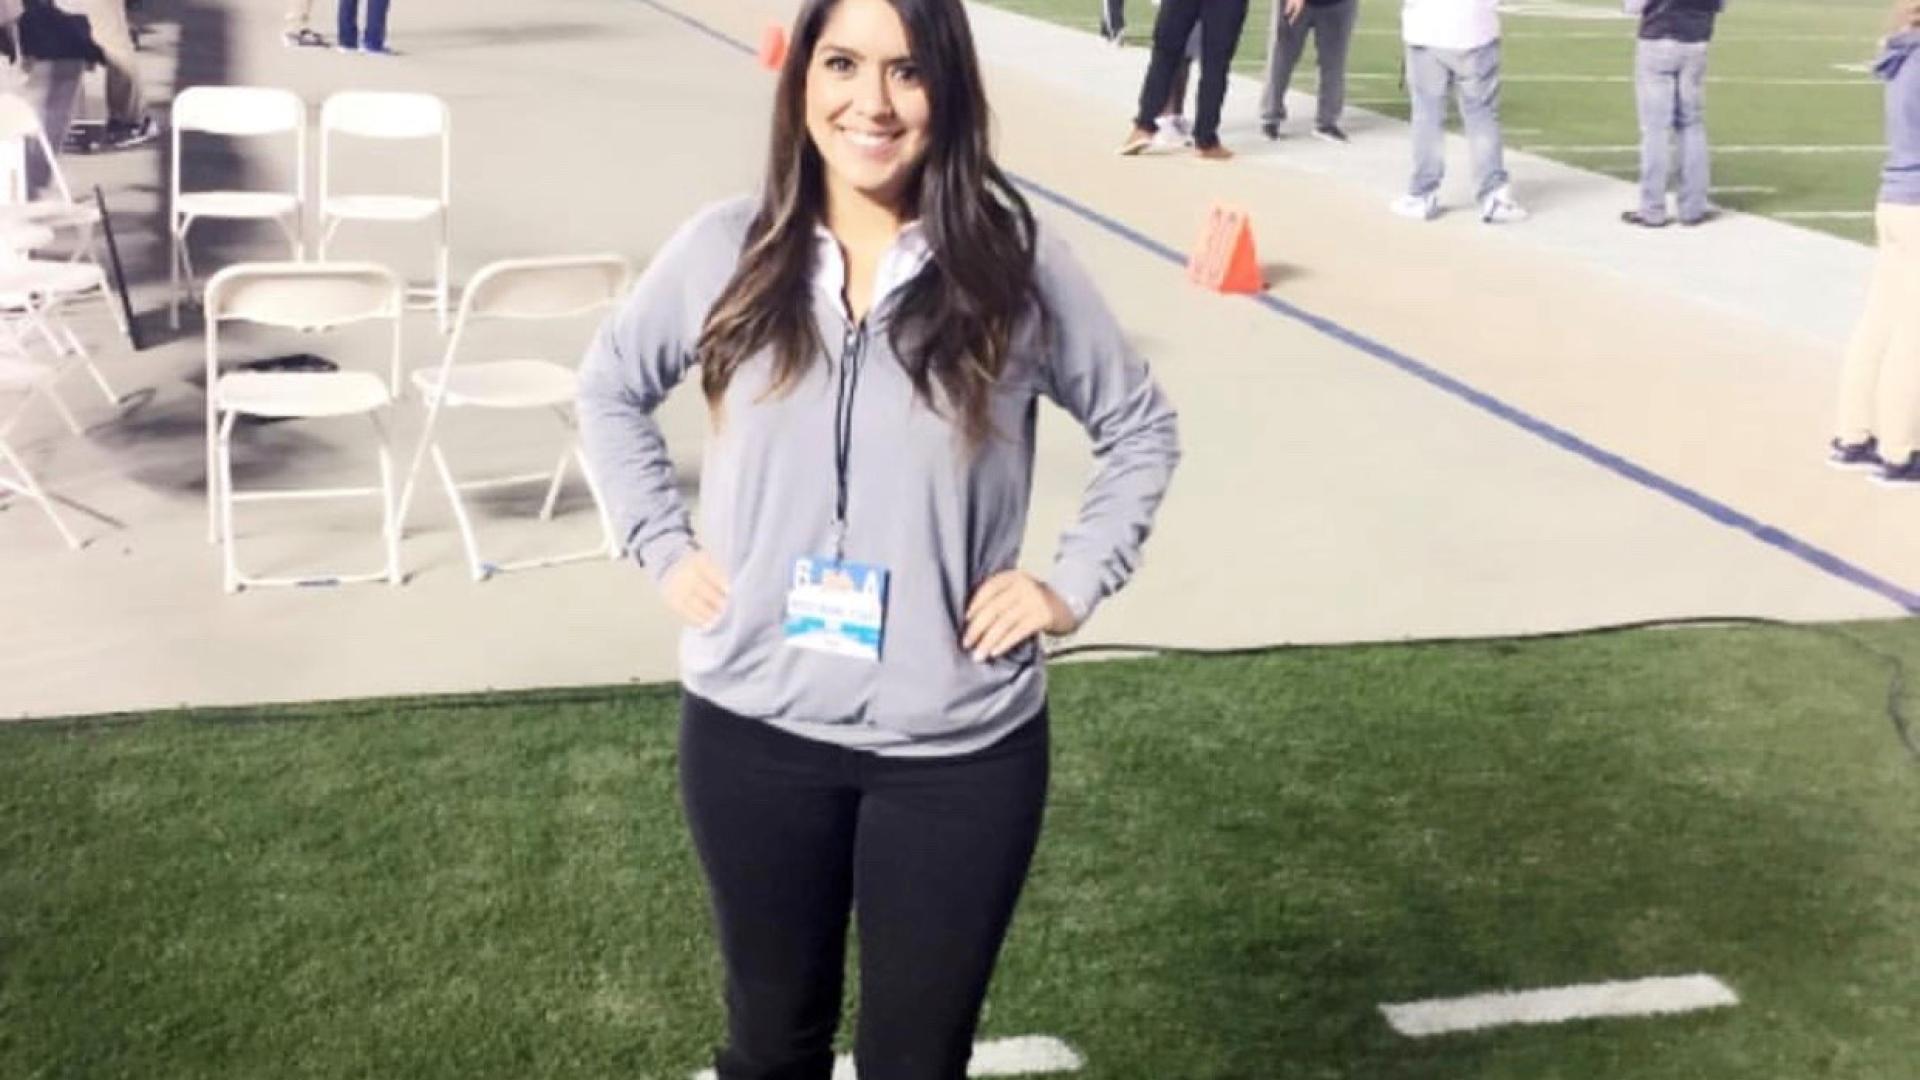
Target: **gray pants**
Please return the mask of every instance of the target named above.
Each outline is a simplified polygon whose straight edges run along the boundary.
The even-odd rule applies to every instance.
[[[1458,50],[1409,45],[1406,50],[1406,73],[1412,107],[1411,116],[1414,167],[1409,193],[1421,197],[1438,190],[1445,171],[1445,120],[1449,90],[1457,94],[1462,122],[1469,145],[1475,181],[1475,201],[1482,201],[1508,183],[1499,118],[1500,70],[1500,42],[1496,40],[1473,49]]]
[[[1269,46],[1261,104],[1262,120],[1275,124],[1286,119],[1285,97],[1294,69],[1304,52],[1309,34],[1314,37],[1319,73],[1317,96],[1316,123],[1323,126],[1336,124],[1344,107],[1348,53],[1360,0],[1345,0],[1329,6],[1304,6],[1297,21],[1287,22],[1282,1],[1274,0],[1269,30]]]
[[[1679,143],[1678,213],[1682,221],[1698,221],[1708,210],[1710,159],[1704,117],[1707,43],[1684,43],[1671,40],[1639,40],[1636,51],[1636,99],[1641,138],[1640,161],[1640,214],[1651,223],[1666,220],[1666,191],[1672,164],[1672,142]]]

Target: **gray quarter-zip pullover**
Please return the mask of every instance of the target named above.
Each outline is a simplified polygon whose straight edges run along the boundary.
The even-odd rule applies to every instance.
[[[1032,314],[1022,320],[990,410],[995,434],[970,454],[953,422],[921,404],[890,346],[888,298],[880,297],[863,325],[851,325],[840,301],[815,289],[815,325],[830,353],[783,393],[770,396],[771,358],[765,351],[738,369],[724,397],[719,426],[709,432],[701,479],[698,542],[722,565],[731,583],[728,607],[712,627],[684,631],[679,655],[685,688],[729,710],[807,737],[897,756],[957,755],[988,745],[1037,712],[1046,693],[1038,645],[1030,642],[999,660],[977,663],[960,646],[966,603],[981,581],[1018,564],[1028,508],[1038,399],[1045,396],[1077,418],[1093,441],[1097,467],[1075,523],[1062,537],[1047,583],[1083,618],[1132,575],[1179,454],[1174,411],[1069,249],[1043,227],[1036,246],[1036,286],[1051,316],[1047,335]],[[651,414],[672,388],[692,373],[695,346],[708,313],[735,269],[755,203],[740,198],[707,208],[680,229],[649,264],[622,309],[604,323],[581,367],[579,410],[584,447],[626,549],[658,579],[697,543],[664,441]],[[782,637],[786,599],[796,558],[833,554],[835,393],[841,364],[854,365],[845,557],[889,570],[885,639],[878,662],[793,648]]]

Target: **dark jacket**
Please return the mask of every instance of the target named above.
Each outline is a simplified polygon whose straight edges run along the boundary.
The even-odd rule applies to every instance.
[[[1687,43],[1699,43],[1711,40],[1716,16],[1723,8],[1725,0],[1645,0],[1640,16],[1637,38],[1650,41],[1669,40]]]
[[[21,50],[29,60],[81,60],[90,63],[104,62],[104,55],[92,38],[89,21],[86,17],[61,10],[50,0],[24,0],[22,14],[16,26]],[[14,59],[11,36],[0,35],[0,53]]]

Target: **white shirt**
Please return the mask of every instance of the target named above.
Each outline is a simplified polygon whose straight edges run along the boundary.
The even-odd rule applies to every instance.
[[[1498,39],[1500,35],[1498,0],[1403,0],[1402,17],[1402,35],[1406,45],[1462,50],[1476,48]]]
[[[877,309],[886,297],[912,280],[931,258],[931,249],[920,222],[916,220],[904,225],[881,258],[876,272],[873,291],[867,310]],[[848,322],[854,322],[846,303],[847,267],[839,242],[824,225],[815,224],[816,252],[813,273],[814,286],[831,297]]]

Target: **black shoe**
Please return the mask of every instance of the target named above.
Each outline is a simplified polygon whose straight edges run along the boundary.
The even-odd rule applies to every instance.
[[[1910,454],[1904,462],[1898,465],[1883,464],[1880,469],[1871,479],[1876,483],[1889,486],[1912,487],[1920,490],[1920,454]]]
[[[1620,220],[1624,223],[1635,226],[1650,228],[1662,228],[1669,224],[1668,218],[1653,219],[1648,217],[1638,210],[1629,210],[1620,213]]]
[[[1323,140],[1340,144],[1349,143],[1349,138],[1346,134],[1337,124],[1330,123],[1316,124],[1313,130],[1314,136]]]
[[[1260,131],[1268,140],[1278,140],[1281,136],[1279,121],[1263,121],[1260,126]]]
[[[282,39],[285,46],[290,47],[324,47],[328,44],[325,37],[311,28],[303,27],[296,30],[290,30],[283,33]]]
[[[1847,470],[1862,470],[1883,468],[1885,464],[1878,454],[1877,439],[1871,435],[1859,442],[1849,443],[1837,437],[1830,441],[1827,462],[1831,467]]]
[[[99,148],[108,151],[129,149],[157,139],[161,133],[159,127],[150,115],[135,124],[109,122]]]

